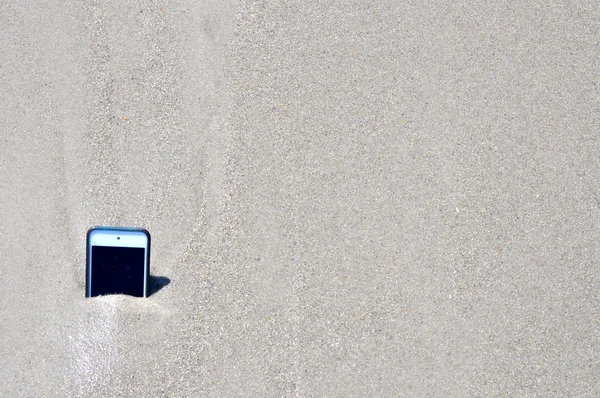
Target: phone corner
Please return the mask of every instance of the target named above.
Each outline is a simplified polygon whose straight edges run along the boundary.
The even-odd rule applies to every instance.
[[[145,234],[148,240],[148,243],[150,243],[151,239],[151,235],[149,231],[145,228],[139,228],[139,231]]]

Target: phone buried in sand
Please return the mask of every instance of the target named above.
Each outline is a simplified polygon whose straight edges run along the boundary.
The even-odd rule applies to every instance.
[[[150,235],[147,230],[139,228],[101,227],[94,227],[87,232],[86,279],[86,297],[114,294],[124,294],[139,297],[147,297],[149,292],[150,244]]]

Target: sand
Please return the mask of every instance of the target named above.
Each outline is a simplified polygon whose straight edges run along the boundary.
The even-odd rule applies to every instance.
[[[595,2],[535,4],[361,1],[93,1],[69,3],[3,1],[0,8],[0,396],[263,397],[492,397],[592,397],[600,394],[599,351],[600,168],[598,7]],[[164,286],[147,299],[118,296],[84,299],[85,233],[93,224],[146,227],[153,236],[152,273]]]

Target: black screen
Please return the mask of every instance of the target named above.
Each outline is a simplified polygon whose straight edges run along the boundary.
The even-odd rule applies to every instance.
[[[144,297],[144,264],[145,248],[139,248],[117,247],[99,246],[92,246],[91,285],[91,297],[95,296],[111,294],[125,294],[140,297]]]

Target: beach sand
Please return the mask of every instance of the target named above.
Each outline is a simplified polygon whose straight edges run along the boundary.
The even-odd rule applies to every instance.
[[[300,397],[591,397],[600,395],[599,350],[600,168],[598,6],[593,1],[564,4],[478,2],[470,5],[449,2],[355,1],[98,1],[68,3],[44,0],[33,3],[0,1],[0,395],[10,397],[68,396],[195,397],[199,396]],[[93,225],[144,226],[153,237],[151,273],[167,284],[147,299],[118,296],[84,299],[85,233]]]

